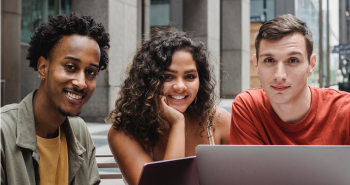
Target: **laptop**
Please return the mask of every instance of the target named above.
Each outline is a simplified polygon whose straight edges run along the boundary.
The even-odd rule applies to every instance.
[[[191,156],[193,157],[188,157],[176,159],[159,161],[151,162],[144,165],[139,181],[138,185],[199,185],[198,178],[197,167],[196,156]]]
[[[239,184],[250,185],[256,184],[263,185],[270,185],[281,184],[292,185],[335,184],[339,185],[350,184],[350,146],[337,146],[301,145],[297,146],[285,145],[270,146],[254,145],[224,145],[218,146],[202,145],[198,145],[196,149],[199,183],[202,185],[211,185],[215,184],[226,185],[230,184],[241,185]]]

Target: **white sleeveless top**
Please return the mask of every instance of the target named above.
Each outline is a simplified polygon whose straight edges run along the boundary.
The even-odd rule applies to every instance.
[[[212,130],[211,129],[207,129],[209,144],[210,145],[215,145],[214,138],[212,132]],[[128,184],[125,179],[123,175],[122,174],[122,178],[125,184],[125,185],[129,185]],[[153,150],[151,147],[150,155],[153,160]]]

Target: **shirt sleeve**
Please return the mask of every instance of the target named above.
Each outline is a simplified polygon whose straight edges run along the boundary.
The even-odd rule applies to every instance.
[[[257,129],[254,124],[260,120],[255,117],[256,113],[257,114],[254,110],[252,106],[250,106],[249,101],[243,99],[248,99],[238,95],[235,99],[232,106],[231,124],[230,137],[230,144],[235,145],[263,145],[264,143]]]
[[[100,180],[99,173],[96,160],[95,154],[95,150],[96,150],[95,146],[94,146],[91,152],[89,166],[90,177],[89,182],[90,185],[96,185],[100,184]]]
[[[1,151],[1,175],[0,177],[1,181],[1,185],[7,185],[7,179],[5,171],[7,171],[3,168],[5,168],[5,153],[3,149],[3,140],[4,142],[3,136],[2,129],[0,125],[1,142],[1,147],[0,145],[1,149],[0,147]]]

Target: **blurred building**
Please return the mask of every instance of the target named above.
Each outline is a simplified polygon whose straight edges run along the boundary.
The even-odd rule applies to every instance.
[[[339,3],[339,17],[340,21],[339,30],[339,43],[341,47],[342,45],[342,51],[339,46],[339,48],[340,61],[339,64],[339,73],[340,73],[338,81],[339,83],[339,88],[342,89],[346,90],[350,93],[350,0],[340,0]],[[334,48],[335,51],[338,48]]]
[[[110,34],[111,42],[111,47],[109,52],[110,60],[109,68],[98,75],[97,86],[93,95],[87,104],[83,107],[81,115],[86,121],[92,121],[101,122],[113,108],[121,84],[125,76],[126,67],[131,63],[135,51],[143,39],[147,39],[153,27],[163,27],[172,26],[188,32],[206,43],[211,53],[210,60],[217,84],[215,93],[222,98],[233,98],[238,94],[246,89],[260,87],[260,81],[254,70],[250,56],[255,52],[254,42],[255,36],[263,22],[286,13],[291,13],[307,23],[314,34],[314,48],[316,54],[320,56],[319,47],[320,38],[322,43],[322,60],[324,66],[322,76],[323,87],[327,86],[327,79],[330,78],[328,85],[336,84],[339,77],[339,54],[332,52],[334,46],[339,45],[340,38],[346,37],[349,41],[349,22],[345,21],[348,27],[339,29],[339,21],[344,21],[339,12],[340,8],[349,7],[349,0],[334,1],[327,7],[327,0],[322,0],[322,31],[320,32],[319,21],[320,13],[319,8],[320,0],[97,0],[1,0],[1,66],[2,92],[2,104],[17,103],[32,91],[39,87],[40,80],[35,71],[28,67],[29,63],[26,59],[29,39],[36,27],[42,22],[48,20],[51,15],[74,12],[81,14],[91,15],[97,21],[103,23]],[[319,86],[319,73],[317,69],[309,81],[311,85]],[[341,4],[347,2],[347,7]],[[330,70],[326,71],[328,63]],[[328,45],[326,41],[329,37]],[[322,37],[318,36],[322,33]]]

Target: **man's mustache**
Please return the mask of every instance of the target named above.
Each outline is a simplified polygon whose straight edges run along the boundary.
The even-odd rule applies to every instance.
[[[77,89],[77,88],[72,87],[68,87],[63,89],[66,91],[71,92],[76,92],[84,95],[82,96],[84,96],[88,93],[86,91]]]

